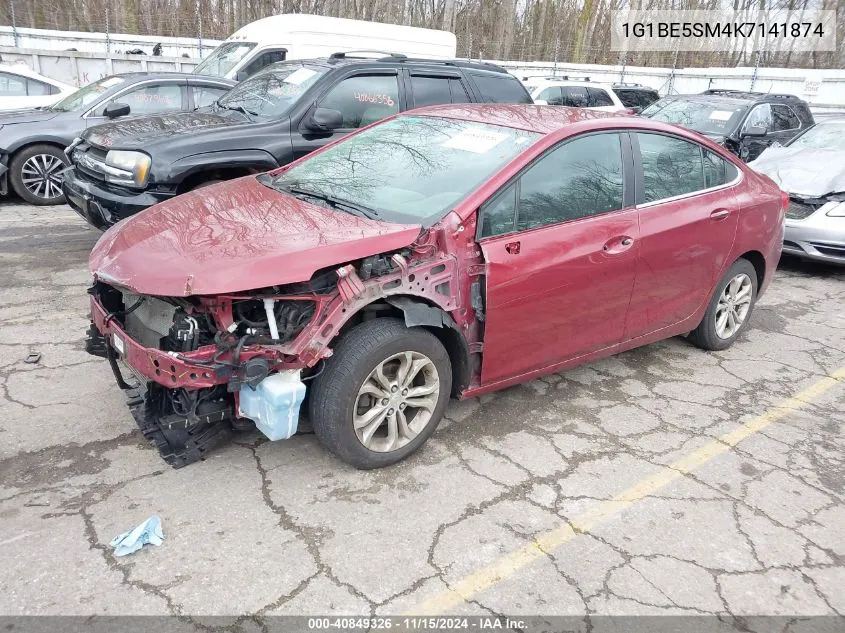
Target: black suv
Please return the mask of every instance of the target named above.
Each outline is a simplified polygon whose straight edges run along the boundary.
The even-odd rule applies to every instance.
[[[104,228],[147,207],[184,192],[218,181],[273,169],[305,155],[346,134],[398,112],[424,105],[473,102],[530,103],[531,98],[521,83],[501,67],[481,62],[421,60],[395,55],[369,59],[338,52],[327,59],[280,62],[243,81],[209,107],[194,112],[133,119],[89,128],[66,149],[74,168],[66,170],[62,187],[70,205],[95,227]]]
[[[679,125],[700,132],[722,145],[745,161],[754,160],[767,147],[777,140],[781,145],[815,123],[807,102],[792,95],[764,93],[722,89],[712,89],[700,94],[666,96],[644,110],[642,116]]]

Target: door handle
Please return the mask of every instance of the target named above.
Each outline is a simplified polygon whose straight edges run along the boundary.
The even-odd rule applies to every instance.
[[[516,255],[520,253],[521,245],[522,244],[518,241],[514,242],[506,243],[505,248],[506,252],[513,255]]]
[[[605,243],[602,250],[607,254],[613,255],[622,253],[628,250],[634,242],[634,239],[628,236],[620,236],[612,239]]]
[[[726,209],[718,209],[713,211],[710,215],[711,220],[717,221],[725,219],[730,215],[730,210]]]

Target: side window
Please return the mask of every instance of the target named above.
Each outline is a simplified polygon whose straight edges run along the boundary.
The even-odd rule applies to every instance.
[[[570,86],[561,88],[562,92],[562,105],[573,107],[589,107],[589,98],[586,89],[583,87]]]
[[[746,119],[743,129],[747,129],[753,126],[757,126],[765,128],[767,131],[771,131],[773,125],[771,108],[769,104],[760,104],[753,108]]]
[[[589,96],[590,104],[593,107],[599,107],[612,106],[614,105],[613,101],[606,91],[606,90],[599,88],[586,88]]]
[[[539,94],[537,98],[541,100],[545,100],[549,105],[563,105],[562,100],[560,87],[548,87]]]
[[[701,148],[696,144],[674,137],[666,135],[645,133],[636,133],[640,148],[643,173],[643,190],[639,203],[646,203],[691,193],[705,188],[704,180]]]
[[[485,237],[504,234],[513,231],[515,227],[517,183],[512,183],[498,196],[483,206],[481,210],[482,225],[481,230],[481,237]]]
[[[467,103],[472,102],[461,80],[457,78],[451,78],[449,82],[451,94],[452,103]]]
[[[25,79],[17,76],[5,73],[0,73],[0,96],[26,96],[27,92]]]
[[[451,103],[452,100],[450,86],[450,81],[448,77],[440,77],[412,75],[411,82],[415,107],[419,107],[428,105],[445,104]]]
[[[205,86],[193,85],[189,87],[192,92],[193,103],[195,108],[210,106],[219,98],[229,91],[225,88],[221,88]]]
[[[118,96],[115,101],[128,104],[130,108],[130,115],[147,115],[182,109],[182,88],[179,84],[171,83],[171,84],[147,85]]]
[[[623,205],[623,174],[620,136],[614,132],[581,137],[565,143],[542,157],[520,177],[520,183],[517,216],[517,230],[524,230],[621,209]]]
[[[717,187],[732,181],[736,178],[738,172],[736,167],[716,154],[708,150],[704,150],[704,184],[705,188]]]
[[[798,117],[789,106],[778,104],[772,104],[771,107],[773,124],[772,131],[786,131],[798,129],[802,126]]]
[[[356,128],[368,125],[398,112],[398,80],[396,75],[374,75],[370,76],[355,76],[343,80],[332,88],[319,102],[317,106],[339,111],[342,116],[342,128]]]
[[[286,51],[282,50],[272,50],[263,52],[259,55],[243,69],[239,73],[245,73],[250,76],[267,66],[273,63],[284,61],[286,57]]]
[[[496,103],[531,103],[532,101],[530,96],[522,84],[513,76],[498,73],[489,75],[472,74],[472,76],[485,102]]]
[[[27,94],[30,96],[42,96],[52,94],[51,89],[53,87],[48,84],[32,79],[27,79]]]

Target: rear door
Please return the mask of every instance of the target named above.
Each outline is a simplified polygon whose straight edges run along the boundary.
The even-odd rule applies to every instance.
[[[486,262],[485,322],[482,383],[494,383],[620,343],[634,280],[639,233],[637,215],[633,205],[633,180],[624,176],[631,173],[631,153],[626,133],[607,132],[584,135],[568,140],[542,155],[480,209],[479,240]]]
[[[626,340],[636,338],[678,323],[689,317],[707,300],[726,263],[726,259],[733,245],[738,224],[739,210],[732,190],[739,177],[739,170],[732,164],[698,144],[668,134],[632,132],[634,157],[638,167],[637,184],[637,204],[641,230],[638,269],[625,336]]]
[[[404,82],[400,82],[400,73],[398,69],[386,69],[359,71],[345,76],[325,91],[316,101],[302,119],[304,120],[317,108],[324,108],[336,110],[342,115],[342,127],[328,134],[314,134],[300,127],[301,134],[292,134],[292,142],[294,159],[299,158],[355,130],[397,113],[405,107]]]

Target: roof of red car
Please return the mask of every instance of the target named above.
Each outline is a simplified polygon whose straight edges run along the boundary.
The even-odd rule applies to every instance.
[[[543,134],[548,134],[570,124],[587,120],[624,116],[616,113],[558,106],[545,106],[529,104],[488,104],[453,104],[422,107],[404,114],[436,116],[459,119],[527,130]]]

